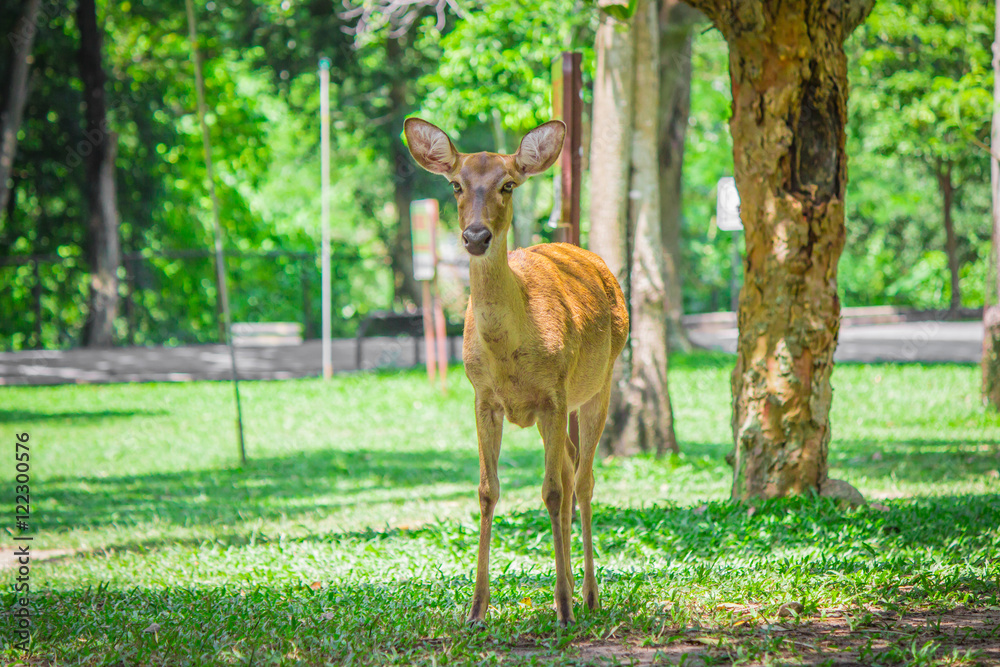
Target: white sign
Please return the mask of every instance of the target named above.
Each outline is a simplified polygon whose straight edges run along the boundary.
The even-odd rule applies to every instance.
[[[717,187],[717,214],[716,219],[718,228],[723,231],[740,231],[744,229],[740,217],[740,197],[736,185],[734,177],[724,177],[719,180]]]
[[[411,237],[413,257],[413,269],[414,279],[418,281],[426,281],[434,279],[437,261],[436,252],[436,232],[439,216],[438,201],[433,199],[411,201]]]

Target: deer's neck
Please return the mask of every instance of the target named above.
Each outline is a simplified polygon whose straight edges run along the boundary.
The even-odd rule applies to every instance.
[[[509,267],[506,238],[494,240],[497,245],[481,258],[472,258],[470,265],[470,307],[474,314],[477,332],[487,346],[494,348],[515,348],[520,338],[519,333],[526,318],[526,304],[521,281]]]

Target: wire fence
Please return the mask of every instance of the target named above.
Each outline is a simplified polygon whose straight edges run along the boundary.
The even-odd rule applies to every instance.
[[[119,275],[120,304],[116,324],[116,343],[123,345],[168,345],[219,342],[223,335],[218,318],[213,253],[202,248],[123,254]],[[87,317],[90,272],[86,262],[78,256],[35,255],[0,257],[0,349],[5,351],[46,348],[70,348],[79,344]],[[319,331],[320,281],[316,253],[279,250],[251,252],[226,252],[225,267],[230,287],[234,321],[289,321],[302,323],[304,337],[314,337]],[[333,305],[340,310],[351,303],[349,278],[344,268],[362,259],[355,252],[340,250],[333,252]],[[349,334],[357,324],[349,318],[338,321],[339,334]]]

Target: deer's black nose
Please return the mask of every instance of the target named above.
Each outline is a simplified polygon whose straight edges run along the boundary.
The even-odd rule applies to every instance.
[[[492,238],[492,234],[489,229],[481,225],[475,225],[467,228],[462,234],[462,238],[467,251],[472,255],[478,256],[483,255],[486,251]]]

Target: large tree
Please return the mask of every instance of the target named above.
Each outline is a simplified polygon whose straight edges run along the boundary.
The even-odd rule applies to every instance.
[[[656,2],[638,0],[630,26],[609,14],[602,17],[596,40],[597,71],[595,81],[591,159],[591,192],[601,195],[592,197],[590,246],[603,257],[620,281],[630,305],[631,333],[627,350],[616,369],[616,384],[603,443],[604,450],[617,454],[629,454],[639,450],[662,452],[677,451],[667,380],[666,290],[661,221],[659,133],[660,113],[660,29]]]
[[[831,373],[839,328],[840,306],[836,287],[837,263],[844,244],[844,197],[846,178],[845,129],[848,86],[844,40],[865,18],[875,0],[804,0],[731,3],[723,0],[692,0],[691,4],[703,11],[727,39],[733,100],[730,126],[734,144],[735,177],[741,196],[741,215],[746,232],[745,282],[740,295],[738,357],[732,380],[734,404],[732,422],[736,451],[732,497],[738,500],[801,493],[822,488],[827,479],[827,453],[830,440]]]
[[[107,347],[113,345],[114,323],[118,308],[118,270],[120,263],[119,226],[114,173],[114,165],[117,152],[117,136],[108,126],[105,83],[106,79],[102,60],[103,38],[97,19],[95,0],[80,0],[77,9],[77,20],[80,31],[79,68],[84,90],[86,129],[85,135],[89,152],[86,162],[87,229],[89,233],[90,289],[88,318],[84,330],[84,344],[91,347]]]

